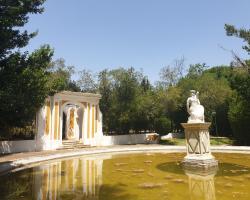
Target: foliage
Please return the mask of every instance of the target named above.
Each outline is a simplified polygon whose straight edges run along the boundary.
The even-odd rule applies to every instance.
[[[11,0],[7,1],[1,1],[0,12],[0,66],[0,120],[0,126],[1,136],[11,137],[16,131],[14,130],[27,130],[27,127],[32,127],[34,123],[35,114],[40,107],[44,104],[45,98],[49,95],[61,90],[71,88],[74,83],[70,81],[69,71],[62,67],[55,67],[51,66],[51,62],[53,54],[53,50],[47,45],[42,46],[37,50],[29,54],[28,52],[22,53],[18,50],[27,45],[29,40],[34,37],[37,33],[29,33],[24,30],[23,32],[19,29],[24,26],[28,21],[30,14],[42,13],[44,0],[32,0],[28,1],[20,0],[18,1]]]
[[[1,82],[0,87],[0,125],[2,129],[10,127],[22,127],[31,123],[34,118],[37,109],[43,105],[44,101],[48,94],[49,90],[47,86],[48,77],[46,70],[50,62],[53,52],[48,46],[43,46],[38,50],[29,55],[25,54],[24,55],[18,52],[13,54],[7,58],[1,60],[0,63],[1,68],[0,73],[0,78]]]
[[[127,69],[121,68],[113,70],[104,70],[99,73],[97,85],[102,96],[100,103],[100,107],[103,113],[104,131],[107,133],[128,133],[132,131],[136,132],[147,131],[157,131],[162,133],[166,133],[170,131],[179,131],[183,128],[179,125],[187,120],[186,104],[186,100],[189,94],[189,89],[201,90],[200,99],[205,108],[206,121],[212,121],[212,132],[215,133],[215,129],[217,128],[220,135],[230,135],[231,131],[228,119],[229,100],[232,94],[232,90],[229,83],[232,69],[226,66],[207,69],[205,64],[190,65],[189,73],[186,76],[181,78],[175,86],[161,87],[153,87],[149,82],[142,72],[136,71],[132,68]],[[212,117],[212,112],[216,112],[217,127],[215,127],[215,121]]]
[[[107,95],[104,93],[105,99],[110,101],[104,103],[104,102],[100,104],[102,109],[103,106],[109,114],[109,116],[104,114],[104,117],[108,117],[105,126],[109,127],[109,131],[115,131],[118,133],[129,133],[130,129],[132,129],[133,123],[131,115],[136,106],[135,102],[138,90],[139,82],[139,77],[137,72],[132,68],[127,69],[119,68],[121,69],[112,70],[107,73],[105,78],[104,74],[99,76],[101,78],[100,82],[106,82],[106,88],[101,86],[100,91],[102,95],[102,92],[106,92],[110,91],[112,93],[110,99],[107,99]],[[111,107],[107,108],[107,103]],[[107,81],[110,80],[110,82]]]
[[[97,87],[98,87],[96,83],[95,76],[91,71],[84,69],[83,70],[79,72],[80,77],[79,78],[77,82],[77,86],[81,89],[82,92],[90,92],[95,93],[97,91]]]
[[[234,140],[231,139],[226,137],[211,137],[210,140],[210,144],[213,145],[232,145],[234,144]],[[175,145],[184,146],[185,144],[185,139],[181,138],[172,138],[174,139],[160,140],[160,144],[165,145]]]
[[[170,120],[166,117],[159,117],[161,118],[156,118],[154,122],[155,126],[155,130],[158,134],[163,135],[164,135],[170,132],[171,130],[171,124]]]
[[[229,116],[230,122],[233,132],[233,134],[236,139],[238,144],[246,145],[250,145],[250,123],[249,125],[250,117],[250,103],[249,105],[250,99],[250,64],[249,60],[244,61],[240,59],[240,58],[236,56],[236,64],[233,65],[233,73],[230,81],[232,89],[234,89],[234,94],[231,100],[228,114]],[[225,29],[228,36],[235,36],[240,38],[247,43],[243,48],[245,50],[250,54],[250,30],[244,29],[245,28],[237,29],[232,25],[225,24]]]
[[[178,115],[175,119],[175,124],[180,124],[183,120],[187,120],[186,110],[185,106],[187,97],[189,95],[189,91],[192,89],[200,91],[199,100],[200,98],[201,103],[205,108],[205,120],[208,121],[213,122],[212,127],[212,132],[215,133],[215,126],[214,121],[212,117],[212,113],[216,111],[216,120],[220,119],[220,123],[217,122],[218,127],[218,131],[222,136],[226,131],[226,135],[230,135],[231,132],[229,124],[227,115],[228,109],[228,103],[232,93],[232,89],[230,87],[229,81],[221,74],[219,77],[217,73],[219,67],[215,67],[217,68],[212,68],[208,70],[204,70],[203,73],[194,75],[187,74],[187,76],[181,80],[179,82],[177,86],[181,91],[180,104]],[[194,65],[190,66],[191,69]],[[227,67],[229,70],[231,68]]]
[[[112,91],[110,78],[110,74],[108,70],[106,69],[105,69],[98,74],[99,90],[99,91],[102,96],[100,103],[100,107],[103,114],[103,128],[104,132],[109,132],[109,127],[112,121],[109,115],[111,115],[112,96]]]
[[[104,70],[99,73],[98,79],[99,91],[102,96],[100,103],[100,107],[103,113],[104,130],[106,133],[110,133],[114,132],[118,134],[130,133],[132,131],[136,132],[154,130],[154,122],[155,118],[159,117],[162,112],[162,106],[158,104],[159,100],[157,92],[154,90],[149,81],[142,73],[143,72],[136,71],[132,68],[125,69],[123,68],[112,70]]]
[[[157,114],[158,112],[158,116],[165,116],[170,120],[171,124],[171,130],[179,129],[179,124],[178,119],[180,119],[178,111],[180,110],[183,105],[181,97],[181,89],[178,87],[170,87],[166,89],[158,89],[154,92],[156,93],[155,95],[156,97],[154,101],[157,106],[158,109]]]
[[[230,138],[224,137],[211,137],[210,140],[210,144],[213,145],[232,145],[234,144],[234,140]]]
[[[185,139],[181,138],[175,138],[171,139],[161,140],[160,141],[159,143],[163,145],[171,145],[184,146],[185,144]]]
[[[188,71],[187,77],[192,78],[196,78],[202,75],[205,70],[209,68],[208,67],[205,63],[201,64],[202,63],[198,63],[196,64],[191,64]]]
[[[26,31],[21,32],[21,30],[17,27],[22,27],[28,22],[29,16],[28,14],[33,14],[42,13],[43,9],[41,6],[45,0],[28,0],[30,1],[24,0],[9,0],[7,1],[1,1],[0,12],[0,42],[1,40],[0,47],[0,60],[8,56],[14,49],[23,47],[27,45],[29,40],[34,37],[38,33],[29,33]]]
[[[75,91],[73,92],[78,92],[81,90],[80,88],[75,81],[74,82],[71,78],[74,73],[74,66],[66,66],[65,61],[65,60],[61,58],[51,62],[48,70],[49,80],[47,81],[47,85],[49,89],[50,93],[50,95],[52,95],[57,92],[64,90]]]
[[[160,105],[155,102],[155,97],[156,95],[154,91],[149,90],[147,91],[142,93],[136,97],[135,101],[134,112],[132,116],[133,124],[133,129],[137,132],[141,131],[154,130],[154,120],[159,114],[159,109]],[[142,87],[142,91],[144,91],[143,89]]]
[[[230,122],[233,130],[233,134],[236,139],[236,142],[239,144],[246,145],[250,145],[250,122],[249,124],[250,116],[250,106],[249,101],[248,101],[240,96],[236,91],[233,96],[230,104],[229,115]]]
[[[160,77],[161,81],[159,83],[158,81],[158,86],[161,87],[166,88],[171,86],[175,86],[178,82],[183,76],[184,70],[184,66],[185,58],[183,57],[180,59],[176,59],[172,65],[169,65],[162,68],[160,72]]]
[[[161,69],[160,80],[155,87],[151,84],[146,76],[141,71],[137,71],[133,68],[121,68],[110,70],[105,69],[96,75],[85,69],[79,72],[79,77],[77,81],[71,80],[74,73],[74,67],[66,65],[62,58],[52,62],[53,51],[47,44],[32,53],[22,53],[18,50],[27,45],[30,39],[34,37],[38,32],[29,33],[20,29],[28,22],[29,14],[43,13],[42,5],[45,0],[18,0],[1,1],[0,12],[0,101],[0,130],[23,130],[34,125],[34,117],[36,112],[44,103],[46,97],[60,91],[65,90],[100,93],[102,97],[100,107],[103,114],[104,132],[109,133],[123,134],[146,131],[155,131],[161,134],[165,134],[171,131],[179,131],[181,122],[187,121],[186,100],[191,89],[200,91],[199,99],[205,108],[205,115],[206,121],[212,121],[211,130],[213,134],[217,128],[219,135],[230,136],[232,131],[238,143],[249,145],[250,141],[249,127],[250,115],[250,60],[243,61],[234,54],[235,61],[229,66],[209,67],[204,63],[190,65],[186,75],[185,72],[184,58],[178,59],[171,64]],[[242,39],[247,44],[243,47],[250,55],[250,30],[244,29],[237,29],[233,26],[225,24],[225,29],[228,36],[235,36]],[[217,123],[215,128],[215,119]]]
[[[225,28],[227,36],[235,36],[239,38],[243,39],[243,41],[247,43],[243,48],[245,50],[250,54],[250,29],[246,30],[248,29],[243,28],[239,29],[235,28],[235,26],[227,24],[225,24]]]

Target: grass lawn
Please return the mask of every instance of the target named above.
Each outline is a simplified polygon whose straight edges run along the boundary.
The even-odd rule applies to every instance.
[[[211,145],[233,145],[234,141],[232,139],[224,137],[220,137],[216,138],[217,137],[211,137],[210,140]],[[167,145],[178,145],[180,146],[185,145],[185,139],[183,138],[175,138],[171,139],[165,140],[160,140],[160,144]]]

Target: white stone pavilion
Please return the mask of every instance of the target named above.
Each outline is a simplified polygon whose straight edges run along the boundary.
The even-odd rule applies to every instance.
[[[37,114],[37,134],[36,136],[37,148],[43,150],[56,149],[62,146],[64,140],[71,140],[78,141],[84,145],[88,145],[93,146],[99,145],[101,139],[103,135],[102,128],[102,114],[99,108],[99,101],[102,96],[98,94],[75,92],[63,91],[47,98],[45,105],[41,108]]]

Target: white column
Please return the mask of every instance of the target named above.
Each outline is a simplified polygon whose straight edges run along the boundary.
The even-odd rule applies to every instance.
[[[91,133],[93,136],[94,139],[95,135],[95,122],[96,124],[95,120],[95,116],[96,112],[95,106],[93,103],[91,107],[92,109],[92,115],[93,113],[92,117],[91,118],[92,121],[91,126]],[[92,128],[93,130],[94,133],[92,133]],[[94,115],[94,119],[93,121],[93,116]]]
[[[88,120],[88,108],[87,105],[84,109],[83,120],[83,134],[82,135],[83,143],[86,144],[87,137],[87,133],[88,129],[87,131],[88,125],[87,126]]]
[[[90,135],[89,142],[90,146],[92,143],[92,103],[89,104],[90,108],[90,112],[89,125],[90,126],[89,129],[89,137]]]
[[[55,113],[54,104],[55,104],[53,96],[52,98],[51,96],[50,101],[51,113],[51,117],[50,122],[51,120],[50,125],[50,139],[53,140],[54,140],[54,119]]]
[[[85,118],[85,107],[83,106],[82,108],[81,106],[82,112],[81,127],[81,138],[78,139],[82,140],[83,143],[84,138],[84,134],[85,124],[85,120],[84,122]]]
[[[59,101],[59,125],[60,123],[59,130],[59,139],[62,143],[62,134],[63,120],[63,113],[62,104],[61,103],[63,102]]]
[[[102,120],[102,113],[98,105],[98,129],[97,130],[100,135],[103,135],[102,125],[103,127]]]

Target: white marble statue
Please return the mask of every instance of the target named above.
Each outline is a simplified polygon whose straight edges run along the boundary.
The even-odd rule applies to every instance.
[[[188,123],[204,123],[204,108],[201,104],[200,106],[200,100],[199,102],[198,96],[199,92],[194,90],[190,90],[191,95],[187,100],[187,112],[188,112],[190,116],[189,116],[187,124]]]

